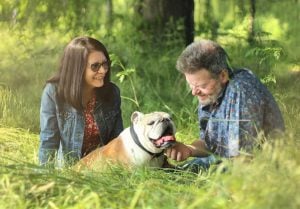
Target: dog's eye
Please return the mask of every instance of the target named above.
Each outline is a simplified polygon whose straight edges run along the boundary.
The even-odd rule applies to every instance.
[[[156,122],[154,121],[150,121],[146,124],[148,125],[152,125]]]

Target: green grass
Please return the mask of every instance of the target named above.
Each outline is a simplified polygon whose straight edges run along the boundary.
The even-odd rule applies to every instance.
[[[271,144],[265,144],[262,150],[256,153],[254,158],[251,162],[247,162],[242,159],[224,162],[222,167],[213,168],[208,171],[197,174],[186,172],[175,172],[145,168],[138,168],[130,171],[118,166],[113,166],[104,172],[86,172],[79,173],[67,168],[60,170],[43,168],[36,166],[36,153],[38,145],[38,135],[30,133],[26,130],[2,127],[0,131],[0,149],[1,153],[0,164],[0,208],[126,208],[180,208],[184,209],[193,208],[264,208],[277,209],[285,208],[294,209],[299,208],[300,204],[298,196],[300,185],[300,161],[299,146],[294,139],[288,137]],[[224,167],[228,168],[226,172],[221,171]]]

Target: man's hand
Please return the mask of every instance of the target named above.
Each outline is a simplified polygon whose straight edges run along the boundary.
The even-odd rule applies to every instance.
[[[166,152],[165,152],[167,157],[177,161],[183,161],[190,157],[205,157],[209,156],[210,152],[206,149],[205,142],[202,140],[197,140],[192,143],[193,144],[188,145],[178,142],[172,147],[166,150]]]
[[[167,157],[172,159],[173,160],[179,161],[183,161],[187,159],[188,157],[192,157],[192,150],[189,145],[186,145],[182,143],[178,142],[176,142],[176,144],[170,148],[165,151]]]

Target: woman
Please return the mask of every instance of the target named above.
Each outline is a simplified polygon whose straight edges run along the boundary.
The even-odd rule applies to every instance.
[[[56,157],[58,155],[58,167],[65,163],[72,164],[96,148],[104,145],[117,136],[123,129],[123,125],[120,106],[121,105],[120,92],[118,87],[110,81],[110,60],[109,55],[104,45],[99,41],[89,37],[77,37],[70,42],[66,47],[63,54],[57,74],[47,81],[42,95],[40,115],[40,137],[39,160],[41,165],[54,165]]]

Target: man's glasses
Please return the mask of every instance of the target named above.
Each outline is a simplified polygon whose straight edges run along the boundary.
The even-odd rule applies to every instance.
[[[94,72],[98,72],[101,67],[105,68],[104,69],[104,70],[108,70],[110,65],[109,61],[105,61],[101,63],[99,62],[94,63],[90,65],[91,70]]]

